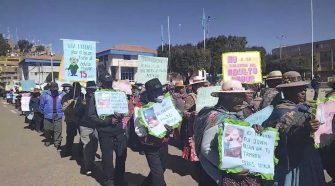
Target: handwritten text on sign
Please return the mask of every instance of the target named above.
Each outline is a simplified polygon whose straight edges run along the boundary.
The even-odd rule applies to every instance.
[[[139,117],[140,117],[142,121],[142,125],[148,129],[149,133],[150,134],[156,137],[161,138],[165,136],[166,132],[167,132],[165,127],[164,126],[165,124],[170,126],[173,128],[177,128],[179,125],[182,119],[181,115],[179,113],[174,106],[170,95],[166,95],[162,103],[156,103],[148,107],[144,106],[146,108],[141,108],[139,109],[139,113],[135,115],[137,121],[138,116]]]
[[[167,79],[167,74],[168,58],[157,57],[143,56],[139,56],[138,59],[138,65],[137,82],[142,83],[144,83],[154,78],[158,78],[162,84],[166,83]]]
[[[276,132],[272,131],[266,131],[261,134],[257,134],[254,129],[250,127],[231,124],[225,123],[223,134],[220,140],[222,140],[222,154],[220,158],[221,163],[220,164],[222,170],[238,168],[248,169],[250,172],[266,174],[274,174],[274,153],[276,136]]]
[[[260,53],[256,51],[251,51],[253,52],[237,52],[223,53],[222,55],[223,79],[226,81],[232,79],[237,80],[243,83],[260,83],[262,82],[261,61]]]
[[[113,115],[115,112],[120,113],[128,113],[128,103],[127,98],[124,92],[104,91],[96,91],[95,94],[95,98],[96,108],[98,116],[107,115],[105,116]]]
[[[74,81],[96,81],[96,42],[91,41],[71,40],[65,39],[67,40],[63,40],[64,58],[64,66],[63,64],[64,78],[65,80]]]

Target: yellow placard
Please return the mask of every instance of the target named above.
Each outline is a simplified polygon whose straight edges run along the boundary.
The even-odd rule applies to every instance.
[[[231,80],[237,80],[243,83],[249,84],[260,83],[262,82],[261,59],[260,52],[258,51],[250,51],[246,52],[233,52],[223,53],[222,56],[222,71],[223,79],[224,81]]]

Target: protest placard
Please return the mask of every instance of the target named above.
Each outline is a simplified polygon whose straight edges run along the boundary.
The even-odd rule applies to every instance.
[[[223,53],[222,56],[222,68],[223,80],[225,81],[233,79],[233,80],[237,80],[243,83],[251,84],[256,83],[261,83],[262,81],[261,62],[260,52],[256,51],[250,51],[246,52],[235,52]]]
[[[132,87],[130,82],[125,80],[118,80],[120,81],[113,82],[113,88],[114,90],[118,90],[124,92],[128,95],[131,95],[132,93]]]
[[[203,108],[205,107],[212,106],[216,105],[218,101],[218,98],[216,97],[211,96],[212,91],[213,92],[216,92],[220,90],[221,90],[221,86],[212,86],[210,87],[202,87],[197,90],[196,110],[198,112]]]
[[[96,81],[96,42],[92,41],[88,41],[74,40],[64,39],[63,41],[64,59],[64,63],[61,70],[63,70],[64,80],[73,81]]]
[[[261,124],[268,119],[273,111],[274,107],[271,105],[268,106],[257,112],[249,116],[244,120],[250,124],[250,126],[251,126],[255,124],[263,125]]]
[[[319,128],[314,134],[314,139],[316,144],[320,144],[322,146],[327,143],[328,139],[332,137],[333,133],[333,126],[333,120],[335,112],[335,101],[326,101],[322,103],[320,103],[318,104],[316,112],[316,119],[318,119],[319,120],[321,124]]]
[[[112,115],[116,112],[117,113],[122,113],[120,114],[128,113],[128,103],[126,95],[124,92],[116,91],[97,91],[96,90],[95,95],[96,108],[98,116],[108,116]]]
[[[21,86],[23,91],[31,91],[31,89],[35,88],[36,85],[34,80],[23,80],[21,81],[20,82]]]
[[[163,85],[167,82],[167,74],[168,58],[158,57],[143,56],[139,55],[138,58],[138,64],[137,81],[139,83],[145,83],[149,80],[153,79],[154,78],[158,78]]]
[[[21,110],[24,111],[30,111],[29,107],[29,103],[31,98],[30,94],[22,94],[21,101]]]
[[[272,180],[274,175],[275,161],[274,152],[277,140],[279,140],[278,134],[277,130],[272,128],[268,128],[260,134],[257,134],[253,128],[249,126],[250,124],[244,121],[228,119],[227,118],[222,126],[222,123],[219,127],[219,135],[218,139],[219,149],[219,160],[220,158],[219,168],[228,172],[237,173],[245,169],[249,170],[250,173],[256,175],[260,175],[263,179]]]
[[[137,111],[135,118],[139,123],[142,126],[148,129],[149,134],[158,138],[163,138],[166,134],[167,131],[164,125],[168,125],[172,127],[173,128],[178,128],[182,119],[181,115],[180,114],[175,107],[172,101],[172,98],[170,94],[166,94],[162,102],[160,103],[149,103],[146,105],[138,109],[136,109]]]

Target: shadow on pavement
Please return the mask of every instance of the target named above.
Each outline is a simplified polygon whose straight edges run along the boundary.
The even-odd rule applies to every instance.
[[[125,179],[128,183],[128,186],[137,186],[141,185],[141,184],[145,178],[146,177],[141,174],[135,174],[130,172],[126,172],[125,175]]]
[[[169,154],[168,156],[167,169],[169,169],[174,173],[176,173],[182,176],[190,175],[194,180],[198,181],[198,175],[199,173],[197,163],[188,161],[184,159],[180,156],[174,155]]]

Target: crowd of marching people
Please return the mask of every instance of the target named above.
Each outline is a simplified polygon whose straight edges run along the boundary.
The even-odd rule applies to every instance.
[[[101,150],[104,185],[128,185],[125,176],[125,164],[127,157],[127,147],[146,157],[150,172],[141,185],[146,186],[166,186],[164,175],[168,156],[168,144],[172,144],[180,149],[182,158],[193,163],[198,175],[198,183],[202,186],[220,185],[225,186],[256,186],[260,185],[297,186],[321,186],[325,184],[324,168],[334,180],[335,176],[335,136],[332,136],[327,145],[317,148],[314,144],[313,134],[320,126],[320,121],[316,120],[310,110],[311,106],[306,102],[306,91],[308,84],[304,81],[299,73],[294,71],[283,73],[279,71],[273,71],[267,76],[266,87],[259,91],[253,87],[234,80],[224,81],[221,85],[221,90],[212,92],[211,96],[218,98],[217,104],[210,107],[206,107],[197,112],[196,108],[198,88],[212,86],[200,76],[193,77],[189,84],[185,85],[182,80],[170,84],[164,85],[156,78],[148,81],[144,84],[137,83],[132,85],[132,94],[128,95],[128,114],[114,113],[105,117],[99,117],[97,113],[95,96],[94,92],[100,89],[105,90],[113,90],[114,79],[108,74],[99,76],[99,86],[93,81],[87,81],[85,94],[82,93],[82,87],[80,83],[62,84],[63,90],[59,90],[58,84],[53,82],[49,84],[42,90],[35,89],[30,92],[31,96],[29,105],[30,111],[26,113],[31,128],[39,133],[43,132],[45,139],[44,146],[53,145],[57,150],[61,150],[67,156],[72,155],[75,136],[80,135],[80,146],[79,151],[82,155],[84,162],[82,166],[85,174],[90,175],[96,170],[95,159],[99,145]],[[274,107],[273,112],[265,122],[252,126],[258,134],[270,127],[278,129],[280,139],[275,154],[279,161],[275,168],[274,180],[265,180],[253,174],[249,174],[249,170],[242,170],[238,172],[226,172],[219,169],[219,156],[217,140],[220,125],[227,118],[242,120],[262,109],[270,105]],[[175,105],[182,117],[181,127],[174,129],[168,125],[164,125],[168,133],[162,138],[157,138],[151,135],[134,117],[137,108],[141,108],[149,103],[161,103],[166,93],[171,93]],[[8,103],[19,104],[20,92],[12,90],[3,95]],[[256,93],[260,92],[261,104],[255,104],[254,100]],[[64,118],[66,125],[66,135],[62,134],[62,122]],[[65,145],[61,146],[62,136],[67,136]],[[334,91],[328,93],[327,97],[334,95]],[[335,83],[330,85],[334,89]]]

